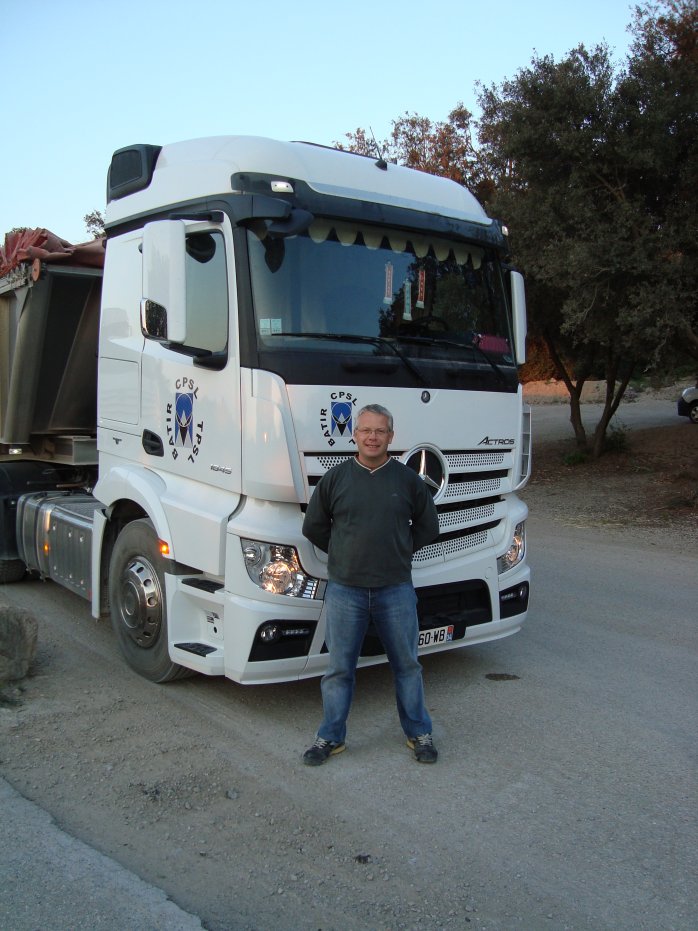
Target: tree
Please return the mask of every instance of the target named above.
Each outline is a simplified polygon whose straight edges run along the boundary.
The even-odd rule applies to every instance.
[[[695,68],[685,67],[690,30],[678,28],[678,13],[695,16],[695,2],[672,3],[664,21],[653,11],[638,11],[635,26],[637,39],[627,70],[617,76],[605,45],[588,51],[581,45],[558,63],[551,56],[537,57],[511,80],[480,90],[482,156],[496,185],[491,208],[511,225],[515,258],[527,274],[533,333],[542,336],[571,395],[571,419],[578,445],[600,455],[608,427],[634,371],[658,364],[675,348],[678,337],[695,328],[695,187],[695,125],[696,121]],[[607,382],[604,409],[590,442],[587,438],[580,412],[581,391],[587,378],[600,371]]]
[[[643,305],[644,314],[659,322],[666,347],[674,350],[678,338],[684,351],[698,361],[698,215],[696,209],[696,184],[698,177],[698,5],[695,0],[668,0],[661,9],[654,6],[637,7],[632,29],[634,37],[627,73],[619,86],[619,107],[624,129],[624,156],[628,160],[631,183],[638,195],[644,197],[646,211],[652,219],[656,249],[653,261],[655,285],[651,300]]]
[[[407,112],[392,123],[392,131],[389,138],[379,143],[363,129],[359,128],[353,133],[345,134],[349,144],[335,143],[337,147],[365,155],[383,158],[387,161],[448,178],[468,187],[481,199],[492,190],[489,178],[482,173],[478,152],[473,141],[473,115],[459,102],[444,122],[432,122],[429,118]]]
[[[607,120],[614,78],[607,49],[601,46],[589,54],[582,46],[559,63],[549,56],[533,59],[530,67],[497,88],[481,89],[480,98],[483,114],[479,136],[497,183],[492,208],[506,219],[513,231],[512,243],[516,260],[527,273],[532,332],[541,334],[570,393],[572,424],[580,447],[588,445],[579,407],[583,385],[596,366],[602,365],[607,381],[606,403],[596,436],[602,438],[630,377],[634,360],[627,360],[621,376],[621,355],[615,350],[619,334],[615,319],[621,281],[613,281],[619,271],[613,257],[619,220],[602,179],[608,169],[603,156],[610,132]],[[575,358],[575,372],[563,361],[568,358]],[[614,387],[620,374],[619,391]]]
[[[512,240],[516,261],[527,273],[533,334],[541,335],[571,395],[571,419],[580,445],[587,446],[579,405],[584,381],[601,365],[611,386],[621,377],[619,391],[609,394],[598,434],[600,441],[627,384],[634,364],[611,350],[617,340],[613,309],[618,298],[604,273],[605,262],[611,258],[605,240],[617,240],[617,217],[599,210],[599,153],[608,134],[606,125],[614,74],[605,47],[590,54],[580,47],[559,65],[550,57],[534,58],[532,66],[501,86],[481,90],[480,101],[483,110],[477,151],[472,144],[470,113],[460,105],[450,114],[448,124],[435,124],[423,117],[408,114],[393,123],[393,134],[382,146],[390,159],[467,184],[495,215],[503,217],[514,230]],[[375,155],[375,147],[362,129],[348,135],[352,150]],[[577,371],[571,373],[564,359],[575,358]],[[600,224],[607,234],[599,239]]]
[[[105,235],[105,231],[104,227],[105,223],[104,217],[101,211],[97,210],[94,210],[83,217],[83,221],[86,226],[87,233],[95,239],[99,239]]]

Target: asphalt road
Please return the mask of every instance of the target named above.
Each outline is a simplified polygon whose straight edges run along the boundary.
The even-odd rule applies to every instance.
[[[676,400],[640,399],[635,401],[622,403],[611,421],[610,429],[630,430],[661,426],[671,426],[686,420],[678,417]],[[532,416],[534,440],[556,440],[575,437],[570,421],[570,403],[554,403],[552,404],[534,404]],[[600,419],[602,405],[594,403],[586,403],[581,405],[582,420],[586,430],[591,433]]]
[[[25,583],[3,589],[3,597],[41,616],[42,674],[19,711],[4,709],[0,775],[59,821],[61,831],[81,841],[79,856],[64,849],[53,859],[57,877],[67,869],[77,890],[87,849],[126,869],[138,900],[141,879],[154,893],[153,920],[139,919],[138,929],[163,927],[161,891],[186,912],[177,919],[217,931],[249,929],[513,929],[691,929],[695,927],[698,878],[696,727],[698,720],[695,556],[644,542],[641,537],[567,527],[532,516],[528,542],[534,577],[530,616],[522,632],[506,640],[425,659],[425,683],[441,758],[433,768],[414,764],[399,734],[389,672],[382,666],[360,672],[346,752],[315,771],[301,765],[299,756],[318,723],[318,682],[247,688],[199,677],[157,688],[124,668],[107,626],[94,624],[83,601],[46,583]],[[31,923],[32,906],[52,864],[23,853],[26,831],[3,839],[20,858],[21,867],[0,869],[5,895],[4,927],[52,930],[77,926],[61,920]],[[111,881],[103,869],[104,894],[97,927],[122,930],[124,886]],[[52,891],[38,898],[50,911]]]

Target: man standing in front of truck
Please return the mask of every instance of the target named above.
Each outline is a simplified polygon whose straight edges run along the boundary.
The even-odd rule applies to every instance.
[[[328,669],[321,682],[323,718],[313,745],[302,756],[306,765],[320,765],[345,749],[346,724],[354,692],[356,668],[364,636],[371,620],[380,636],[394,676],[397,707],[402,728],[418,763],[436,763],[438,754],[432,739],[432,723],[425,705],[422,672],[418,657],[418,625],[415,593],[411,578],[412,554],[438,537],[438,517],[430,492],[417,473],[387,454],[394,435],[392,414],[384,407],[371,403],[360,410],[354,432],[358,454],[325,473],[309,501],[302,532],[316,546],[328,554],[328,583],[326,593],[326,641],[329,653]]]

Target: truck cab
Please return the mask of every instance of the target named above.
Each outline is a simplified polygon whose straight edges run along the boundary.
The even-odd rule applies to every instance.
[[[423,652],[439,651],[512,634],[526,619],[529,585],[525,540],[526,507],[516,494],[530,474],[530,413],[523,403],[517,372],[525,352],[525,302],[521,277],[508,268],[506,233],[462,186],[368,157],[303,143],[281,143],[252,137],[219,137],[159,147],[138,144],[115,152],[109,174],[105,256],[99,313],[90,316],[94,332],[77,340],[83,364],[94,352],[97,385],[82,395],[97,407],[90,438],[96,451],[94,471],[61,503],[57,489],[42,489],[45,498],[19,496],[19,559],[26,567],[54,578],[40,558],[53,515],[80,496],[89,512],[89,584],[84,588],[95,616],[108,612],[127,661],[142,674],[159,682],[195,671],[251,684],[321,675],[326,663],[323,611],[327,558],[300,533],[305,508],[323,472],[354,454],[353,420],[363,404],[380,403],[393,411],[396,427],[392,451],[430,486],[439,515],[440,539],[415,554],[413,567]],[[385,661],[381,643],[369,629],[360,664]],[[7,462],[13,435],[6,416],[2,439]]]

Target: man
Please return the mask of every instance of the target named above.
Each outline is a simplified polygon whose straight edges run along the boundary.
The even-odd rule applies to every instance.
[[[329,653],[328,669],[322,680],[323,719],[314,742],[302,758],[307,765],[320,765],[345,749],[346,724],[353,696],[357,661],[368,624],[372,621],[381,639],[393,673],[400,722],[417,762],[435,763],[438,755],[432,740],[432,722],[425,706],[421,666],[417,658],[418,630],[415,593],[411,579],[412,553],[438,537],[438,518],[431,494],[417,473],[387,454],[394,435],[392,414],[382,406],[373,403],[361,409],[357,417],[354,433],[358,454],[325,473],[309,501],[302,532],[318,548],[328,553],[328,584],[326,592],[326,641]]]

